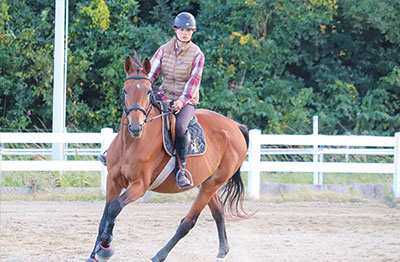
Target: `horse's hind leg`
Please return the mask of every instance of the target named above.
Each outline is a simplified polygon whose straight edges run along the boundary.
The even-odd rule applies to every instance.
[[[222,184],[224,182],[216,182],[215,180],[211,179],[203,183],[200,188],[199,192],[188,214],[184,217],[179,226],[175,234],[163,248],[152,258],[151,262],[160,262],[165,260],[169,253],[172,249],[178,242],[181,239],[193,228],[201,212],[204,208],[210,201],[211,198]]]
[[[223,206],[220,201],[217,193],[215,193],[208,204],[209,207],[211,211],[213,217],[216,223],[218,233],[219,243],[219,252],[217,256],[218,259],[222,259],[226,256],[229,251],[229,247],[227,237],[225,224],[224,215],[224,210]]]

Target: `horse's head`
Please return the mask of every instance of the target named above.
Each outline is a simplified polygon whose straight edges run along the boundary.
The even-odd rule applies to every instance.
[[[144,124],[147,116],[151,108],[151,101],[150,96],[152,92],[151,83],[148,77],[151,67],[150,61],[146,58],[142,64],[141,60],[135,52],[135,56],[133,58],[129,56],[125,58],[125,71],[127,77],[125,81],[122,98],[123,107],[125,116],[128,120],[128,128],[129,132],[132,137],[139,138],[142,134]]]

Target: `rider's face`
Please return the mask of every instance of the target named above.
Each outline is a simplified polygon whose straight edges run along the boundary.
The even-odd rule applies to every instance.
[[[186,42],[190,41],[194,32],[194,30],[193,29],[183,28],[175,28],[175,31],[177,35],[179,40],[185,42]]]

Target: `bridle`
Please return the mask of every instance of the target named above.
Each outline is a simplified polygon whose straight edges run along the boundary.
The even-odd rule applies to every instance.
[[[165,115],[173,113],[173,111],[168,111],[165,112],[161,110],[159,111],[164,112],[154,117],[150,118],[147,117],[150,113],[153,107],[153,103],[155,103],[155,99],[153,93],[154,92],[149,92],[150,98],[149,104],[148,105],[146,109],[144,109],[141,105],[137,104],[135,104],[128,108],[126,108],[125,99],[125,90],[123,90],[122,97],[122,102],[123,110],[125,114],[125,117],[129,117],[128,116],[131,111],[140,111],[144,114],[146,118],[145,117],[144,123],[150,122],[157,118],[161,117]],[[151,84],[151,81],[149,77],[138,75],[132,75],[134,76],[130,76],[125,79],[125,82],[132,79],[139,80],[148,80]]]
[[[148,106],[146,110],[141,106],[138,104],[136,104],[132,106],[127,109],[126,107],[125,100],[125,90],[123,90],[122,97],[122,104],[125,115],[127,118],[131,111],[139,111],[143,112],[147,120],[147,117],[151,110],[152,104],[151,106],[151,101]],[[151,82],[149,78],[145,76],[137,75],[132,75],[134,76],[130,76],[125,79],[125,82],[131,79],[142,80],[142,79],[147,80],[150,82]]]

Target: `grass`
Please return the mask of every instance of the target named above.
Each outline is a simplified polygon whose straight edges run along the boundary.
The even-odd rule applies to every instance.
[[[36,192],[50,188],[61,188],[74,187],[79,188],[96,187],[100,187],[100,172],[54,172],[4,172],[0,173],[1,177],[1,187],[28,187],[34,192]],[[31,155],[27,152],[26,155],[4,155],[0,156],[2,160],[51,160],[51,149],[52,145],[48,143],[38,143],[12,144],[9,143],[0,145],[5,150],[19,149],[38,150],[49,150],[46,152],[37,152],[37,154]],[[87,150],[94,152],[100,147],[100,144],[82,144],[68,143],[68,153],[67,160],[96,160],[98,156],[86,154]]]
[[[2,181],[1,186],[6,187],[26,187],[30,188],[35,191],[50,187],[76,187],[80,188],[89,187],[100,187],[100,172],[64,172],[61,174],[58,172],[2,172]]]
[[[323,180],[324,184],[331,184],[346,185],[356,183],[388,184],[393,184],[393,174],[378,174],[340,173],[323,173]],[[291,172],[287,173],[279,172],[263,172],[261,175],[261,183],[273,183],[296,184],[313,184],[313,173],[295,173]]]
[[[38,190],[50,187],[76,187],[80,188],[89,187],[100,187],[100,172],[64,172],[61,174],[58,172],[3,172],[1,177],[2,181],[1,186],[8,187],[28,187],[34,190]],[[343,185],[357,183],[390,184],[393,183],[393,174],[361,174],[323,173],[324,184],[336,184]],[[261,175],[261,183],[273,183],[296,184],[313,184],[313,173],[275,172],[263,172]],[[247,186],[248,180],[247,172],[242,172],[242,179]]]
[[[51,200],[94,200],[103,198],[100,192],[100,172],[63,172],[62,175],[57,172],[3,172],[2,177],[2,187],[15,187],[29,188],[31,194],[22,197],[22,199],[13,194],[4,195],[0,196],[0,200],[11,199],[16,198],[21,199],[42,200],[46,199]],[[393,180],[393,175],[389,174],[339,174],[324,173],[324,184],[349,185],[356,183],[378,184],[391,185]],[[313,173],[281,173],[277,172],[270,173],[264,172],[261,176],[261,183],[304,184],[302,185],[312,184]],[[194,193],[190,194],[159,194],[152,197],[152,201],[157,202],[179,201],[194,200]],[[288,194],[284,196],[277,196],[275,201],[290,201],[290,199],[309,199],[318,196],[318,200],[328,196],[314,192],[311,194],[306,191],[297,193],[295,197]],[[246,188],[248,183],[248,177],[246,172],[242,172],[242,178]],[[82,189],[82,192],[71,192],[65,189],[72,188]],[[90,192],[90,188],[97,188],[96,193]],[[352,195],[345,197],[349,200],[354,196]],[[333,195],[328,198],[335,198]]]

